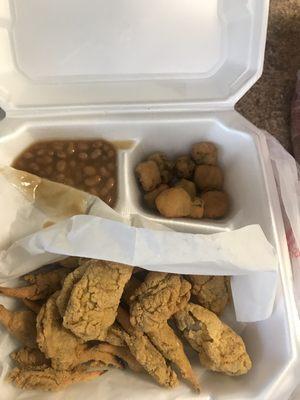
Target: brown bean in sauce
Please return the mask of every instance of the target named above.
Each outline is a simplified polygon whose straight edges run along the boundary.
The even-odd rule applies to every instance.
[[[112,207],[114,207],[117,197],[117,156],[115,147],[109,142],[103,140],[59,141],[51,141],[39,142],[34,144],[21,153],[12,165],[14,168],[23,170],[53,181],[66,184],[100,197],[104,201]]]

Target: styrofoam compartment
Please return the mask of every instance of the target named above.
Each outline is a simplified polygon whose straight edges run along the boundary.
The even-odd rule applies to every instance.
[[[247,121],[234,111],[194,114],[163,114],[153,117],[146,114],[134,115],[81,116],[31,119],[23,118],[9,118],[3,121],[0,142],[0,159],[7,165],[26,147],[37,140],[81,138],[84,131],[84,138],[103,138],[111,140],[133,140],[133,146],[127,150],[119,150],[119,200],[116,209],[121,212],[129,211],[143,215],[152,220],[159,221],[177,230],[209,233],[238,228],[246,224],[260,223],[268,239],[275,247],[279,255],[280,267],[280,281],[273,313],[268,320],[256,323],[247,324],[242,334],[253,362],[253,368],[246,376],[235,378],[226,377],[207,372],[201,377],[202,385],[205,390],[199,399],[240,399],[283,400],[289,384],[295,382],[295,367],[298,355],[295,322],[296,314],[293,303],[292,289],[290,283],[290,268],[288,252],[283,237],[284,233],[277,196],[261,133]],[[194,141],[203,139],[213,140],[221,147],[220,159],[225,171],[227,189],[231,196],[233,204],[231,215],[225,220],[221,222],[210,221],[200,222],[185,220],[166,220],[146,212],[141,205],[140,194],[133,171],[137,161],[150,151],[162,148],[171,155],[176,154],[189,148]],[[164,393],[165,399],[173,399],[177,391]],[[150,389],[159,395],[162,388]],[[285,380],[286,384],[278,387],[280,380]],[[135,399],[134,392],[127,398]],[[187,386],[185,394],[188,398],[189,389]]]
[[[0,104],[6,111],[26,108],[63,107],[120,106],[153,104],[160,103],[208,104],[232,105],[251,87],[261,73],[268,7],[268,0],[185,0],[89,0],[88,4],[83,0],[25,0],[0,0]]]
[[[154,0],[150,2],[145,0],[66,0],[62,2],[57,0],[0,0],[0,61],[0,101],[8,115],[0,125],[0,159],[2,164],[10,164],[21,151],[37,140],[93,138],[103,138],[109,140],[133,140],[132,148],[118,151],[119,198],[116,211],[143,215],[150,220],[157,221],[179,231],[210,233],[235,229],[248,224],[259,223],[278,254],[280,277],[274,310],[271,317],[265,321],[247,324],[242,334],[253,362],[253,369],[245,376],[233,378],[207,372],[201,377],[204,390],[198,399],[237,399],[283,400],[296,381],[296,368],[298,353],[296,313],[292,291],[290,264],[277,192],[264,138],[260,131],[233,110],[234,103],[258,79],[262,68],[267,18],[268,0]],[[187,219],[167,220],[145,209],[134,173],[134,166],[152,151],[162,150],[172,157],[187,152],[193,143],[202,140],[210,140],[218,145],[220,152],[220,163],[225,173],[225,189],[230,195],[232,204],[230,214],[221,221],[206,220],[196,221]],[[176,397],[176,392],[166,391],[152,384],[153,395],[164,399]],[[133,390],[129,399],[137,398]]]
[[[38,124],[27,122],[25,126],[19,128],[17,132],[4,137],[0,146],[0,159],[6,164],[11,164],[18,154],[31,144],[39,140],[46,140],[82,138],[83,132],[86,139],[97,138],[101,137],[112,141],[127,140],[132,141],[131,148],[125,151],[118,151],[119,157],[118,164],[119,176],[118,183],[119,187],[118,200],[116,210],[120,212],[126,211],[135,214],[141,214],[151,220],[163,223],[177,230],[208,233],[236,229],[248,224],[259,223],[271,239],[270,229],[272,224],[265,179],[263,175],[262,168],[257,149],[257,138],[229,126],[227,121],[220,120],[216,114],[211,114],[206,117],[190,118],[186,117],[171,119],[162,117],[150,118],[145,115],[143,120],[129,118],[118,121],[111,120],[107,122],[74,119],[69,122],[65,121],[63,127],[54,120],[48,120]],[[200,140],[210,140],[217,144],[219,151],[219,158],[220,164],[225,173],[225,190],[229,193],[231,201],[230,213],[224,220],[196,220],[186,218],[169,220],[145,208],[142,201],[142,193],[134,173],[135,166],[152,152],[159,150],[164,151],[171,157],[189,152],[192,144]],[[171,140],[169,132],[172,132]]]

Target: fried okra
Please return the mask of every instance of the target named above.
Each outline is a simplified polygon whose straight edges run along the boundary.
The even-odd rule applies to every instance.
[[[151,161],[146,161],[139,164],[138,165],[135,170],[143,189],[147,192],[151,191],[157,187],[161,182],[161,177],[159,169],[156,163],[156,162],[149,160]]]
[[[188,156],[181,156],[176,160],[175,165],[176,173],[179,178],[183,178],[190,179],[193,175],[195,167],[195,162]]]
[[[184,189],[190,196],[192,200],[196,197],[196,188],[195,183],[189,180],[183,178],[176,183],[175,187],[180,187]]]
[[[168,183],[172,180],[174,173],[174,162],[173,162],[167,158],[166,154],[162,152],[158,152],[151,154],[148,158],[148,160],[153,161],[156,163],[159,169],[161,177],[162,182],[164,183]]]
[[[213,190],[218,190],[222,189],[223,185],[223,180],[224,180],[222,171],[221,171],[220,167],[216,166],[200,165],[196,167],[194,176],[194,180],[196,185],[198,189],[202,191]]]
[[[190,212],[190,217],[196,219],[200,219],[203,217],[204,213],[204,202],[203,200],[199,198],[195,198],[192,204],[191,213]]]
[[[170,187],[166,184],[161,184],[155,189],[150,192],[145,193],[144,198],[145,203],[148,207],[149,208],[155,210],[156,208],[155,200],[160,193],[169,188]]]
[[[192,150],[191,153],[193,160],[197,163],[195,164],[213,165],[217,165],[218,151],[216,147],[213,143],[207,142],[200,142],[202,143],[197,143],[192,146]]]
[[[171,188],[166,190],[159,194],[155,200],[156,206],[161,215],[170,218],[182,217],[186,217],[190,215],[192,206],[192,202],[190,197],[188,193],[183,189],[179,187],[174,187],[176,188]]]
[[[225,192],[221,191],[209,191],[202,194],[201,198],[204,202],[204,217],[207,218],[213,218],[215,219],[224,217],[228,212],[229,208],[229,200],[228,196]]]

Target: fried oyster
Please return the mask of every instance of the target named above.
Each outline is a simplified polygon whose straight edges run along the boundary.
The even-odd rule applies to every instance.
[[[200,385],[196,376],[184,351],[183,345],[165,319],[159,325],[159,329],[155,324],[152,330],[147,330],[147,336],[157,349],[164,357],[175,365],[185,380],[191,383],[193,388],[198,391],[200,390]],[[139,281],[133,277],[132,277],[125,287],[123,298],[127,304],[130,304],[130,299],[135,299],[135,292],[139,293],[138,288],[142,285]],[[179,297],[180,301],[176,303],[176,310],[181,307],[185,306],[189,298],[189,293],[190,285],[183,279],[181,283],[180,293]],[[146,295],[145,290],[142,294]]]
[[[73,271],[67,275],[63,283],[62,288],[58,294],[56,299],[56,303],[61,316],[64,317],[73,288],[76,283],[78,283],[86,271],[88,267],[87,263],[83,262],[83,264]],[[108,330],[105,339],[110,344],[118,346],[124,346],[124,341],[122,337],[122,333],[119,327],[114,324],[108,328]]]
[[[84,346],[82,341],[62,326],[62,319],[57,309],[56,300],[59,292],[57,292],[49,298],[47,302],[43,306],[37,317],[37,342],[40,349],[45,355],[47,358],[51,359],[52,367],[59,370],[64,370],[74,368],[78,363],[79,356]]]
[[[82,277],[73,287],[70,296],[63,318],[63,323],[66,328],[71,330],[74,334],[85,341],[92,340],[105,340],[109,327],[114,323],[123,290],[125,285],[131,276],[133,268],[126,265],[112,262],[96,260],[89,260],[84,263],[87,268]]]
[[[124,338],[129,349],[132,354],[138,362],[160,385],[167,387],[175,387],[178,383],[177,376],[175,372],[167,365],[166,361],[160,352],[155,348],[146,335],[136,330],[130,323],[129,316],[125,310],[119,307],[117,317],[118,321],[126,332]]]
[[[213,371],[222,372],[228,375],[241,375],[247,373],[250,369],[252,365],[251,361],[247,352],[242,338],[238,335],[229,327],[225,324],[212,312],[199,305],[189,303],[186,307],[175,314],[177,326],[191,346],[199,353],[200,362],[204,367]]]
[[[195,373],[192,368],[190,363],[185,353],[182,342],[181,342],[167,322],[166,321],[158,330],[152,331],[147,333],[147,335],[156,348],[159,350],[164,357],[176,366],[182,376],[186,381],[190,382],[192,386],[196,391],[200,391],[200,384],[198,379]]]
[[[37,342],[41,351],[44,353],[47,358],[51,359],[51,364],[54,369],[59,370],[68,370],[72,369],[80,364],[92,361],[100,361],[106,365],[111,365],[122,368],[122,366],[111,352],[106,352],[97,346],[90,346],[77,337],[70,331],[65,328],[62,324],[62,319],[58,310],[56,302],[59,293],[56,293],[51,296],[41,310],[37,318]]]
[[[179,309],[183,307],[188,302],[190,295],[190,290],[191,284],[179,275],[157,272],[150,272],[146,277],[145,281],[141,284],[130,299],[130,321],[133,326],[144,332],[152,331],[158,329],[160,325],[166,321]]]

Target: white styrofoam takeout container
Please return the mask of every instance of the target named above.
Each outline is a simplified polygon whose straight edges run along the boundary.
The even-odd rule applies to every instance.
[[[245,376],[233,378],[207,373],[203,382],[204,392],[198,399],[254,399],[267,400],[286,399],[296,381],[296,367],[298,360],[297,319],[292,290],[292,275],[279,202],[264,135],[234,110],[234,104],[258,79],[262,70],[267,21],[268,0],[90,0],[86,3],[82,0],[0,0],[0,104],[6,112],[6,118],[0,123],[0,159],[2,164],[10,164],[21,151],[36,140],[82,138],[105,138],[109,140],[134,140],[132,148],[119,152],[119,197],[117,208],[120,212],[128,210],[182,231],[210,233],[235,229],[248,224],[259,223],[278,253],[280,278],[273,315],[267,320],[247,325],[242,333],[253,362],[253,369]],[[232,199],[232,211],[226,219],[219,221],[166,220],[152,214],[143,208],[133,172],[135,164],[151,151],[163,150],[172,156],[187,152],[193,142],[210,139],[220,147],[220,162],[226,174],[226,188]]]

